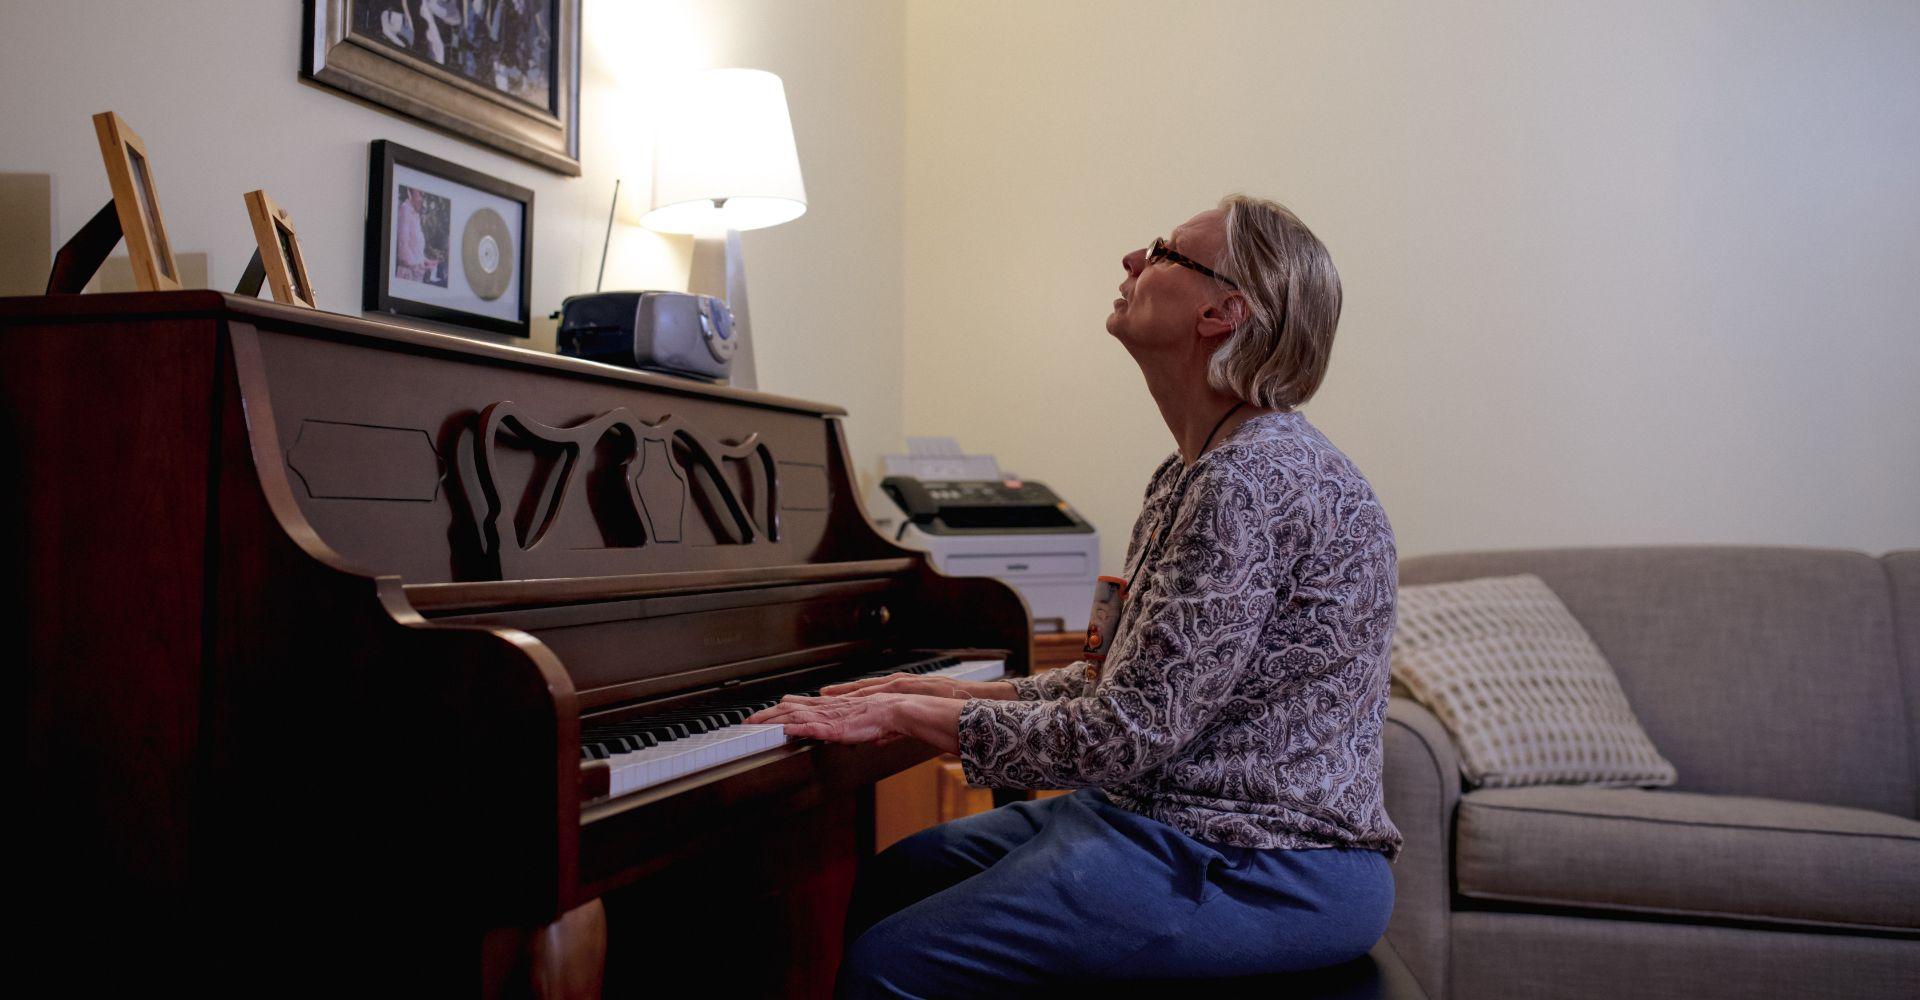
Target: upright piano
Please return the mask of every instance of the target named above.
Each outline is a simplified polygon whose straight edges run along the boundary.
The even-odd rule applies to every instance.
[[[69,992],[117,982],[200,992],[486,994],[593,988],[624,996],[706,982],[718,995],[824,995],[838,959],[841,917],[858,860],[871,849],[873,783],[933,755],[924,744],[827,747],[740,723],[755,706],[847,678],[902,669],[979,678],[1027,671],[1028,611],[1014,591],[992,580],[950,578],[873,531],[860,508],[839,409],[204,291],[0,299],[0,442],[17,471],[5,518],[14,577],[6,633],[16,647],[26,785],[16,803],[28,961],[56,971]]]

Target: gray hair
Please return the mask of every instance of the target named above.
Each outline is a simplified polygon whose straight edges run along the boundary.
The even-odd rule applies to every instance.
[[[1298,217],[1277,202],[1232,194],[1218,204],[1225,212],[1226,250],[1217,269],[1239,286],[1248,307],[1242,320],[1211,357],[1207,376],[1212,386],[1259,408],[1293,409],[1312,397],[1325,376],[1342,304],[1341,284],[1328,250]]]

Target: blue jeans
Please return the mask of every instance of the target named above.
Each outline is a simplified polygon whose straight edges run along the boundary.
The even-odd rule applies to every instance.
[[[1393,879],[1383,853],[1360,849],[1264,850],[1216,845],[1193,838],[1170,826],[1113,804],[1098,790],[1084,789],[1070,795],[1017,803],[936,827],[897,843],[863,867],[854,892],[838,989],[842,998],[999,996],[1064,981],[1194,978],[1295,971],[1336,964],[1364,954],[1383,935],[1393,903]]]

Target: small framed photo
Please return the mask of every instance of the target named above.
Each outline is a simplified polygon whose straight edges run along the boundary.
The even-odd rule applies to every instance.
[[[136,288],[143,291],[160,291],[181,289],[180,273],[167,238],[144,142],[118,114],[109,110],[92,116],[118,217],[127,246]]]
[[[277,302],[318,308],[307,272],[302,251],[290,217],[262,190],[254,190],[244,196],[265,278]]]
[[[433,320],[489,332],[524,337],[530,336],[530,279],[534,192],[462,166],[383,140],[372,143],[362,307],[368,311]]]

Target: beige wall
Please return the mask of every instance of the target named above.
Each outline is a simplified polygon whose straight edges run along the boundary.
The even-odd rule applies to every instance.
[[[950,435],[1062,490],[1105,529],[1111,570],[1147,473],[1172,447],[1133,368],[1101,329],[1122,254],[1233,189],[1284,199],[1332,246],[1349,294],[1331,378],[1307,412],[1362,465],[1385,498],[1406,554],[1463,547],[1648,542],[1758,542],[1886,549],[1920,542],[1920,323],[1908,291],[1920,249],[1920,8],[1909,5],[1017,2],[586,1],[582,179],[565,179],[297,81],[300,4],[79,2],[7,6],[0,14],[0,170],[53,172],[63,237],[106,197],[87,115],[111,106],[147,137],[176,247],[210,252],[215,283],[234,281],[251,246],[239,193],[265,186],[298,220],[324,308],[357,311],[367,143],[386,137],[537,189],[535,314],[591,286],[613,178],[645,191],[651,114],[675,70],[710,65],[759,65],[786,78],[812,208],[800,221],[745,236],[766,387],[848,406],[855,456],[866,471],[907,432]],[[684,280],[685,244],[623,227],[608,267],[608,287],[676,287]]]
[[[1920,544],[1920,307],[1913,295],[1920,250],[1920,6],[1908,4],[1055,2],[913,3],[907,16],[906,431],[950,434],[1058,487],[1104,530],[1106,570],[1115,569],[1148,472],[1173,446],[1130,360],[1103,333],[1123,254],[1236,189],[1292,205],[1331,246],[1348,294],[1332,372],[1307,414],[1357,461],[1383,497],[1405,554],[1470,547],[1745,541],[1884,549]]]
[[[241,193],[263,187],[294,216],[323,309],[358,313],[369,142],[384,137],[536,190],[532,309],[543,318],[567,295],[592,290],[613,180],[624,177],[622,200],[649,190],[651,108],[669,93],[673,71],[740,64],[770,70],[784,77],[810,199],[810,212],[792,224],[744,235],[763,388],[845,405],[856,454],[869,457],[896,446],[901,421],[901,238],[904,12],[889,0],[797,5],[782,1],[584,0],[582,178],[565,178],[299,81],[302,6],[299,2],[77,0],[44,4],[9,1],[0,11],[0,171],[50,172],[56,179],[57,240],[71,234],[108,196],[89,117],[105,108],[120,111],[147,141],[170,236],[179,251],[208,251],[213,284],[231,288],[253,248]],[[684,288],[687,244],[630,228],[617,236],[606,287]],[[551,324],[543,324],[529,346],[552,349]]]

